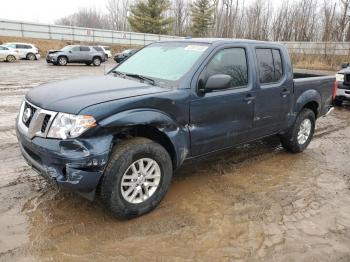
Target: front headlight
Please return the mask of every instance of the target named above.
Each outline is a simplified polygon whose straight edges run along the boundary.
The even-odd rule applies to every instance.
[[[58,113],[51,125],[47,137],[64,139],[71,138],[76,138],[90,128],[96,126],[96,121],[92,116],[84,115],[75,115],[63,113]]]
[[[344,80],[344,74],[336,74],[336,80],[339,82],[343,82]]]

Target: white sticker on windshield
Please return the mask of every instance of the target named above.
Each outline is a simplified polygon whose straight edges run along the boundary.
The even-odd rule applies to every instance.
[[[185,50],[192,51],[203,52],[208,48],[207,46],[199,45],[189,45],[185,47]]]

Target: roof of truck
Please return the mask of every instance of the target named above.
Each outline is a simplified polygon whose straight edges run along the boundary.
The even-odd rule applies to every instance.
[[[275,42],[264,41],[254,40],[244,39],[224,38],[193,38],[187,37],[189,38],[176,39],[168,40],[170,41],[174,41],[179,42],[177,41],[186,42],[196,42],[213,44],[214,43],[221,43],[219,42],[226,43],[243,43],[258,44],[262,44],[267,45],[265,44],[272,45],[270,44],[282,45],[281,43]]]

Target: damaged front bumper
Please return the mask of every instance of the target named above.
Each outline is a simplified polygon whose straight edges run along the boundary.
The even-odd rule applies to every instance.
[[[17,135],[21,152],[26,161],[41,175],[46,178],[59,187],[77,192],[89,199],[93,199],[95,195],[95,190],[98,185],[109,157],[113,136],[107,135],[100,137],[64,140],[35,137],[31,140],[17,128]]]

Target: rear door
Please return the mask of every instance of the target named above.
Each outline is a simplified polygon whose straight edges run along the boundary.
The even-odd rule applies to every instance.
[[[249,52],[245,46],[228,46],[215,52],[200,73],[194,85],[195,90],[191,99],[190,112],[191,154],[195,156],[230,147],[245,140],[253,125],[254,109],[254,96],[252,80],[249,68],[248,57]],[[231,76],[232,80],[230,88],[215,91],[203,94],[198,88],[205,83],[208,77],[217,74],[227,74]]]
[[[257,90],[255,108],[254,125],[254,129],[259,131],[260,136],[271,134],[281,129],[287,120],[288,114],[291,107],[291,98],[293,85],[286,76],[283,64],[282,53],[278,48],[259,47],[255,49],[256,55],[258,78],[258,84],[260,88]]]
[[[81,46],[80,49],[80,58],[81,62],[85,62],[92,61],[92,53],[90,49],[90,47],[86,46]]]
[[[16,49],[17,49],[19,54],[21,58],[26,58],[27,52],[28,52],[27,45],[21,44],[16,44]]]

